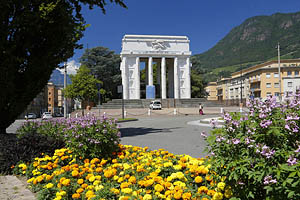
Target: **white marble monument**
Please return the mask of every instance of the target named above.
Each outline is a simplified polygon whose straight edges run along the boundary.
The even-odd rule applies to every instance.
[[[186,99],[191,98],[191,84],[190,77],[191,65],[190,60],[191,52],[189,49],[189,42],[190,42],[186,36],[172,36],[150,35],[125,35],[122,40],[121,63],[120,67],[122,74],[123,96],[124,99],[141,99],[140,90],[140,63],[145,61],[146,79],[146,85],[152,86],[154,82],[153,79],[156,78],[156,82],[160,87],[160,94],[158,94],[161,99],[171,98],[180,99]],[[157,66],[157,77],[153,77],[153,65],[155,62]]]

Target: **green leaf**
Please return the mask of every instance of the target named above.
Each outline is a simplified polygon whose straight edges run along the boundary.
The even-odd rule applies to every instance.
[[[290,191],[288,194],[288,198],[290,198],[294,196],[295,192],[294,191]]]

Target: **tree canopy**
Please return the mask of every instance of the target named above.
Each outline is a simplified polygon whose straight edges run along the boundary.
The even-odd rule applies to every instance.
[[[73,55],[75,48],[82,47],[77,43],[82,36],[86,26],[84,19],[81,14],[82,5],[89,5],[90,10],[94,7],[100,7],[105,13],[106,0],[73,0],[69,1],[59,0],[2,0],[0,6],[0,21],[1,25],[0,32],[0,70],[1,68],[0,83],[1,94],[0,103],[0,116],[7,116],[0,123],[0,133],[5,133],[8,126],[25,110],[27,106],[37,95],[47,83],[53,70],[61,63],[65,61]],[[109,2],[125,7],[123,0],[110,0]]]
[[[77,75],[70,75],[71,80],[73,84],[68,85],[64,91],[64,95],[69,98],[78,100],[83,101],[95,100],[97,96],[98,91],[97,87],[97,83],[103,83],[98,80],[94,78],[95,77],[91,74],[91,70],[86,66],[82,64],[79,69],[76,74]]]
[[[107,48],[99,46],[99,47],[92,48],[90,49],[86,49],[84,53],[80,59],[81,64],[86,66],[91,69],[91,73],[96,76],[97,76],[97,78],[103,82],[102,88],[106,91],[106,95],[105,95],[107,99],[118,98],[117,87],[117,86],[122,84],[121,81],[120,61],[120,56],[116,54],[112,51]]]

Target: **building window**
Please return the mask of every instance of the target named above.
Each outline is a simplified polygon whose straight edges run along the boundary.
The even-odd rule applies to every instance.
[[[266,83],[266,87],[269,88],[271,88],[271,83]]]
[[[271,96],[273,94],[271,92],[267,92],[267,96]]]
[[[279,73],[274,73],[274,78],[279,78]]]
[[[266,73],[266,78],[271,78],[271,74],[270,73]]]
[[[295,71],[295,76],[299,76],[299,71]]]
[[[288,82],[288,87],[292,87],[292,82]]]
[[[275,92],[275,96],[278,97],[279,96],[279,92]]]
[[[292,72],[291,71],[287,71],[287,75],[290,77],[292,74]]]
[[[279,83],[274,83],[274,87],[277,88],[279,88]]]

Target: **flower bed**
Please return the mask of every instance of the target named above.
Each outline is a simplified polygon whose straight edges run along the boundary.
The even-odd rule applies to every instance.
[[[196,159],[186,155],[174,155],[164,150],[150,151],[146,148],[120,145],[120,151],[115,153],[115,157],[106,159],[93,158],[93,159],[85,159],[75,158],[72,151],[65,148],[56,150],[53,156],[46,155],[40,158],[36,158],[32,163],[27,164],[21,163],[15,168],[15,172],[26,175],[30,184],[30,188],[34,191],[38,191],[38,199],[110,199],[182,199],[199,199],[203,200],[214,199],[221,199],[230,197],[232,193],[229,187],[225,187],[224,182],[217,183],[213,180],[209,170],[210,166],[205,164],[203,159]]]

